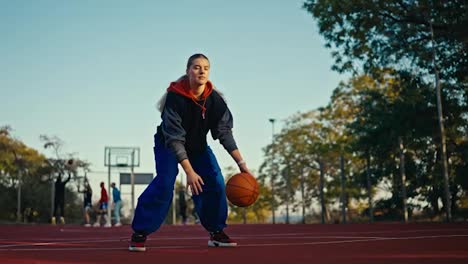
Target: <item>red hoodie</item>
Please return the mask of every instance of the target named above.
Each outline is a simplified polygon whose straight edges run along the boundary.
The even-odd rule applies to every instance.
[[[101,197],[99,202],[102,203],[107,203],[108,201],[108,197],[107,192],[105,188],[106,187],[101,187]]]
[[[179,94],[185,97],[192,99],[192,101],[202,109],[202,115],[204,119],[205,117],[206,107],[205,109],[206,98],[211,94],[213,90],[213,86],[211,82],[207,81],[205,88],[201,96],[201,100],[197,100],[197,98],[192,94],[190,90],[190,86],[188,78],[183,78],[180,80],[175,82],[171,82],[170,86],[167,89],[168,92],[174,92]],[[200,104],[199,101],[203,101],[203,104]]]

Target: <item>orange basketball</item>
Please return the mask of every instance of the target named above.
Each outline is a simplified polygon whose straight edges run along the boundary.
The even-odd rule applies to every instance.
[[[247,173],[237,173],[228,180],[226,184],[226,195],[229,201],[233,204],[239,207],[246,207],[252,205],[257,199],[259,195],[259,187],[257,182],[255,178],[251,175]]]

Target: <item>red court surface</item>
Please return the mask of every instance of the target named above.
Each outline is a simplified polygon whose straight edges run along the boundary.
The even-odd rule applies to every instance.
[[[130,263],[134,264],[147,263],[179,263],[202,264],[215,263],[219,264],[280,263],[334,263],[347,264],[370,263],[435,263],[439,264],[454,263],[468,263],[468,224],[406,224],[394,223],[388,224],[308,225],[230,225],[225,232],[238,241],[239,246],[235,248],[207,248],[208,235],[201,226],[164,226],[157,232],[148,237],[147,251],[142,253],[128,252],[127,247],[131,230],[129,226],[114,228],[89,228],[73,225],[58,226],[38,225],[8,225],[0,226],[0,263]]]

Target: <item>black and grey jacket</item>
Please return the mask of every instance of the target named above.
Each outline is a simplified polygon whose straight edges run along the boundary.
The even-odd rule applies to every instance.
[[[172,150],[175,154],[179,162],[191,156],[205,151],[207,147],[207,142],[206,135],[210,130],[214,140],[219,139],[221,144],[229,153],[238,148],[232,134],[233,122],[233,118],[229,110],[225,101],[217,91],[213,90],[211,94],[206,99],[205,107],[206,107],[205,117],[202,116],[202,109],[189,98],[174,92],[168,92],[162,114],[162,123],[158,127],[155,139],[159,136],[163,141],[166,147]],[[202,100],[199,104],[204,105]]]

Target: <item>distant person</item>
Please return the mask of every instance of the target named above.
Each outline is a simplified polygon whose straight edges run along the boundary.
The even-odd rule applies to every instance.
[[[187,221],[187,204],[184,187],[179,185],[178,196],[179,213],[181,217],[181,221],[183,225],[186,225]]]
[[[62,181],[62,174],[60,173],[57,178],[55,184],[54,206],[54,211],[53,216],[51,222],[54,226],[56,224],[56,220],[59,219],[61,224],[65,224],[65,220],[64,216],[65,216],[64,210],[65,200],[65,185],[69,182],[71,178],[71,174],[69,172],[68,177],[65,181]]]
[[[83,192],[78,189],[78,193],[79,192],[83,193],[83,211],[85,223],[84,225],[85,227],[89,227],[91,226],[90,221],[90,213],[92,210],[92,189],[88,181],[86,179]]]
[[[24,222],[31,223],[35,221],[35,216],[36,218],[37,213],[34,209],[33,207],[26,207],[23,214],[24,216]]]
[[[115,183],[113,181],[112,185],[111,183],[113,200],[114,214],[115,222],[114,226],[117,227],[121,226],[120,216],[121,204],[122,203],[121,199],[121,195],[119,189],[117,188]]]
[[[227,204],[224,179],[214,153],[208,145],[206,137],[210,130],[213,138],[218,139],[238,165],[241,172],[250,173],[232,135],[233,118],[224,99],[209,80],[210,62],[204,54],[194,54],[188,59],[185,75],[170,84],[166,94],[162,98],[160,102],[161,117],[162,121],[154,137],[154,151],[157,175],[140,196],[138,202],[132,224],[133,231],[129,251],[146,251],[145,244],[147,236],[159,229],[166,216],[172,200],[175,180],[178,173],[178,163],[182,166],[187,176],[187,184],[191,190],[197,211],[203,226],[209,233],[208,246],[232,247],[238,245],[224,232],[227,216]]]
[[[194,217],[194,223],[196,224],[200,224],[200,219],[197,213],[195,206],[194,206],[191,212],[193,217]]]
[[[101,196],[99,201],[99,205],[97,215],[96,222],[94,223],[94,227],[98,227],[101,226],[101,217],[103,217],[105,222],[104,227],[111,227],[110,219],[107,219],[108,205],[108,196],[106,188],[105,190],[105,186],[104,182],[100,182],[101,192]]]

